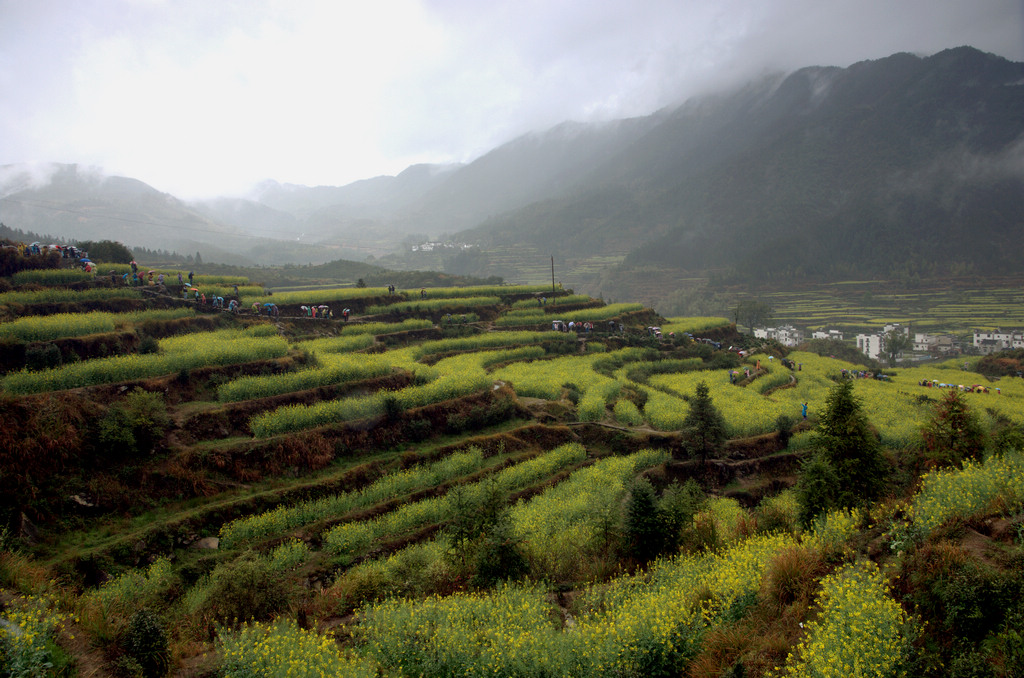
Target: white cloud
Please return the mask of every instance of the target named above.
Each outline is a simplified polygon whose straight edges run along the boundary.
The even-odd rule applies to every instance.
[[[369,3],[340,0],[179,1],[143,0],[0,0],[0,91],[18,93],[0,98],[0,163],[36,160],[97,164],[182,195],[242,190],[250,183],[268,177],[290,182],[339,184],[381,173],[396,173],[412,162],[467,160],[512,137],[568,119],[593,120],[644,114],[709,88],[734,82],[771,68],[840,65],[902,51],[929,53],[964,43],[1024,61],[1023,8],[1019,0],[902,0],[899,4],[881,0],[641,0],[635,3],[618,0],[381,0]]]

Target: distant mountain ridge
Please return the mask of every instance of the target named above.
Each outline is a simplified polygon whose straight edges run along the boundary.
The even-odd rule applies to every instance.
[[[648,116],[596,124],[568,123],[520,137],[463,166],[414,165],[395,177],[375,177],[340,187],[309,187],[265,182],[247,198],[184,203],[133,180],[93,182],[90,189],[19,187],[0,178],[0,193],[24,204],[41,199],[69,210],[62,218],[42,209],[19,212],[15,202],[0,202],[0,217],[10,226],[63,235],[67,229],[88,230],[110,215],[137,213],[169,225],[190,246],[200,241],[269,258],[276,255],[311,261],[393,247],[407,234],[449,235],[482,248],[526,246],[557,256],[624,255],[621,271],[645,268],[704,271],[754,279],[779,276],[829,278],[857,275],[941,275],[944,270],[1002,273],[1019,270],[1016,251],[1024,235],[1024,65],[962,46],[926,57],[905,54],[839,67],[808,67],[789,74],[769,75],[736,89],[694,99]],[[108,222],[103,233],[89,231],[89,238],[114,237],[131,243],[139,229]],[[150,229],[148,246],[168,247],[165,229]],[[486,276],[495,272],[485,256],[478,256],[472,274]],[[278,247],[259,238],[289,239],[294,249]]]
[[[767,79],[732,93],[690,102],[673,111],[634,145],[590,171],[592,190],[537,204],[504,215],[458,236],[490,243],[526,242],[563,253],[628,252],[627,264],[669,266],[692,270],[728,268],[757,275],[788,268],[794,275],[835,276],[908,269],[937,274],[952,264],[995,271],[1020,270],[1014,246],[1024,235],[1024,66],[965,47],[922,58],[904,54],[842,68],[807,68],[780,79]]]

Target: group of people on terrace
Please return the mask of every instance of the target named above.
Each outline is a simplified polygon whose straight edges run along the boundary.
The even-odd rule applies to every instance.
[[[587,334],[591,333],[594,328],[593,322],[584,322],[570,321],[567,323],[561,320],[556,320],[552,322],[552,331],[571,332],[583,332]]]
[[[841,369],[841,379],[873,379],[881,381],[891,381],[891,377],[880,372],[874,372],[862,370],[845,369]]]
[[[918,382],[920,386],[931,388],[956,389],[962,392],[987,393],[991,393],[992,387],[977,384],[969,385],[946,383],[941,382],[938,380],[931,380],[923,379]],[[1001,395],[1001,388],[995,387],[995,392]]]
[[[333,319],[333,311],[326,304],[316,305],[310,305],[303,305],[299,307],[306,318]],[[342,319],[347,322],[350,312],[350,308],[345,308],[342,312]]]

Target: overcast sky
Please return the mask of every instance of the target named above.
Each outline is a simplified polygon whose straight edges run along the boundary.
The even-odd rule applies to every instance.
[[[265,178],[310,185],[338,185],[381,174],[396,174],[412,163],[469,161],[513,137],[567,120],[599,120],[645,114],[697,94],[774,70],[814,65],[845,65],[902,51],[927,54],[966,44],[1024,62],[1024,0],[359,0],[0,0],[0,164],[54,161],[99,166],[112,173],[135,177],[182,198],[239,192]]]

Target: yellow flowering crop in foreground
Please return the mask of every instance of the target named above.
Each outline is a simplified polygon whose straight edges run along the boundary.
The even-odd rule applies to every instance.
[[[913,499],[910,512],[915,527],[926,532],[937,527],[950,518],[968,516],[997,509],[1008,510],[1018,510],[1024,503],[1024,452],[1006,452],[1002,457],[991,457],[983,462],[966,461],[961,469],[946,469],[931,471],[922,478],[922,486]]]
[[[582,597],[583,612],[563,630],[558,611],[547,601],[543,589],[531,586],[506,586],[490,592],[431,597],[423,601],[390,600],[365,607],[354,633],[361,651],[380,664],[387,675],[534,676],[638,676],[659,675],[678,670],[696,651],[702,634],[719,623],[725,614],[737,614],[754,601],[766,569],[777,552],[794,544],[793,537],[780,535],[757,536],[718,554],[707,553],[659,562],[647,573],[621,577],[608,584],[595,586]]]
[[[23,676],[44,675],[52,665],[51,648],[48,644],[62,628],[67,616],[57,611],[53,602],[46,597],[30,596],[11,600],[0,616],[0,675]]]
[[[289,621],[279,621],[271,624],[258,623],[246,624],[235,632],[223,635],[219,639],[222,675],[226,678],[288,677],[300,678],[377,677],[376,668],[369,661],[342,654],[332,637],[301,629]]]
[[[535,575],[561,579],[572,579],[585,574],[584,570],[602,550],[606,550],[612,538],[610,533],[629,483],[637,474],[667,460],[668,455],[662,451],[644,450],[627,457],[612,457],[600,460],[591,466],[574,472],[566,481],[548,489],[528,502],[520,502],[509,511],[514,534],[522,540],[522,547]]]
[[[876,566],[871,563],[850,564],[823,580],[817,602],[821,609],[821,617],[807,624],[808,635],[787,658],[787,668],[779,675],[820,678],[879,678],[900,675],[900,668],[910,649],[913,631],[903,610],[887,593],[886,585]]]

